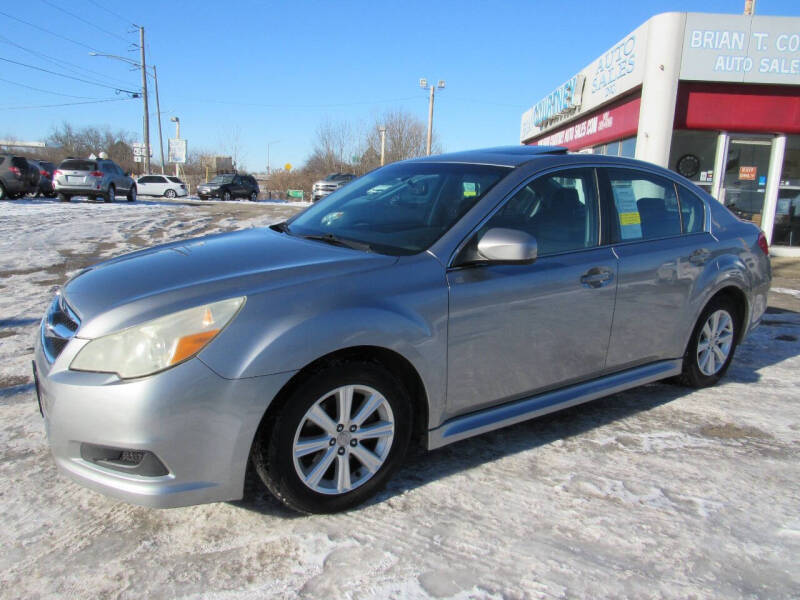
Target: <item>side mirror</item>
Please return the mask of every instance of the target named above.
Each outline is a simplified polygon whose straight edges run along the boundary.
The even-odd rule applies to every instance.
[[[484,258],[492,262],[515,263],[526,264],[536,260],[538,253],[538,246],[535,237],[521,230],[504,228],[492,228],[485,232],[479,241],[477,247],[478,253]]]

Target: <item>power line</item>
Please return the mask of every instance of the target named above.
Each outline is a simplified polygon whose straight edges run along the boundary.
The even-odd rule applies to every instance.
[[[27,52],[57,66],[61,67],[62,69],[82,74],[86,72],[101,76],[106,79],[119,82],[128,86],[129,82],[113,77],[104,74],[66,61],[65,60],[50,56],[32,49],[27,48],[0,35],[0,42],[8,44]]]
[[[70,79],[97,86],[115,90],[116,92],[120,92],[138,96],[141,92],[127,90],[117,87],[107,85],[76,77],[52,71],[35,66],[1,57],[0,56],[0,61],[11,63],[54,75],[65,78]]]
[[[108,8],[100,3],[93,0],[87,0],[92,4],[97,7],[116,17],[128,25],[134,25],[131,20],[124,17]]]
[[[96,48],[62,35],[29,22],[4,12],[0,10],[0,14],[16,21],[27,25],[34,28],[82,47],[93,51],[100,52]]]
[[[88,97],[71,95],[38,88],[6,79],[0,78],[0,82],[1,81],[14,85],[36,91],[65,97],[72,98],[90,100],[96,100],[97,98]]]
[[[13,106],[5,107],[0,106],[0,110],[18,110],[29,109],[48,108],[69,106],[115,102],[125,101],[130,100],[127,98],[112,98],[110,99],[106,99],[80,102],[42,105]]]
[[[188,102],[201,103],[208,103],[265,108],[331,108],[378,104],[416,99],[419,96],[409,96],[407,97],[368,101],[362,101],[346,103],[322,104],[273,104],[253,103],[229,101],[217,100],[200,100],[193,98]]]
[[[81,17],[80,16],[54,4],[48,0],[40,0],[45,4],[62,12],[84,23],[105,34],[116,38],[128,44],[128,40],[93,23]]]

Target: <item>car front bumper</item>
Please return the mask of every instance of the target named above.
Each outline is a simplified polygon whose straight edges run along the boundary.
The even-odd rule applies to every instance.
[[[45,356],[39,339],[35,349],[34,369],[48,440],[57,466],[61,472],[82,485],[134,504],[165,508],[242,498],[245,472],[252,442],[261,419],[271,400],[293,374],[289,373],[237,380],[223,379],[197,358],[157,374],[132,380],[121,380],[115,375],[70,371],[68,365],[86,341],[74,337],[51,365]],[[155,456],[164,469],[154,475],[96,460],[91,455],[96,448],[116,449]]]

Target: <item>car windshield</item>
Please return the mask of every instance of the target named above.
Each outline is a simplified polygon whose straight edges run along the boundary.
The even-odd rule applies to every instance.
[[[289,221],[289,233],[302,236],[322,237],[329,240],[342,240],[367,245],[376,252],[393,255],[415,254],[426,249],[444,234],[494,185],[509,172],[510,168],[482,165],[427,163],[406,163],[386,167],[368,174],[335,192]]]
[[[219,184],[225,184],[233,182],[234,176],[232,175],[218,175],[211,180],[210,183]]]
[[[339,173],[335,173],[327,176],[324,180],[327,181],[332,181],[337,179],[340,175]]]

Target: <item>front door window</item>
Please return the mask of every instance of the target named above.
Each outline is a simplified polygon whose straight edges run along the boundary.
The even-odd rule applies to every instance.
[[[729,144],[728,152],[723,184],[724,188],[724,204],[739,217],[753,222],[760,226],[765,197],[767,178],[770,159],[771,139],[740,138],[732,137]]]

